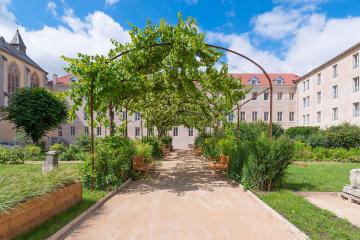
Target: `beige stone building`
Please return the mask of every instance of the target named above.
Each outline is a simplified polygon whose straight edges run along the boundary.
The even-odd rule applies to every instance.
[[[360,125],[360,108],[359,104],[360,100],[360,69],[359,62],[360,42],[354,46],[341,53],[303,76],[297,80],[297,90],[298,94],[297,98],[298,118],[297,125],[312,126],[319,126],[323,128],[342,123],[347,122]]]
[[[24,87],[35,87],[39,86],[46,87],[47,79],[47,72],[41,68],[38,64],[29,57],[26,52],[26,47],[18,30],[17,30],[14,36],[10,42],[6,42],[4,38],[0,36],[0,107],[7,106],[9,97],[18,89]],[[15,135],[15,130],[13,129],[13,125],[6,121],[0,121],[0,141],[14,141]]]

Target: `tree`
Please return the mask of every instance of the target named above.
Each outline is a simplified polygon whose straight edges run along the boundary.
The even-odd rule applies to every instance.
[[[49,131],[55,128],[67,119],[67,108],[65,102],[52,93],[43,88],[23,88],[18,90],[15,94],[10,97],[9,103],[8,107],[1,109],[2,115],[2,120],[7,120],[14,124],[17,130],[21,131],[22,130],[30,137],[34,143],[38,144],[44,135]]]

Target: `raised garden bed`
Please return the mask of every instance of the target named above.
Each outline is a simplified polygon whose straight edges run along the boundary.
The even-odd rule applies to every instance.
[[[64,187],[60,188],[53,192],[45,194],[39,197],[33,198],[25,202],[18,204],[15,208],[0,214],[0,239],[11,239],[39,225],[55,215],[65,210],[82,200],[82,188],[81,183],[77,182]]]

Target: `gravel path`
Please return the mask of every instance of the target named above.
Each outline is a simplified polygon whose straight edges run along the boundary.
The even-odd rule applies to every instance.
[[[79,240],[84,239],[162,239],[248,239],[277,239],[303,239],[304,235],[292,230],[287,223],[276,218],[272,212],[265,208],[248,193],[233,185],[225,178],[212,175],[208,170],[206,161],[194,156],[189,152],[181,151],[174,154],[172,160],[160,162],[150,180],[141,180],[132,182],[122,191],[108,201],[92,215],[74,230],[67,238]]]

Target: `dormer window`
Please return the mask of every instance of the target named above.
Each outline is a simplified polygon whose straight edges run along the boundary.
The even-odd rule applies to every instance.
[[[284,79],[283,78],[279,76],[279,77],[275,79],[276,84],[278,85],[282,85],[284,83]]]
[[[74,75],[71,79],[71,82],[77,82],[77,79]]]
[[[259,82],[258,78],[254,77],[250,79],[249,82],[251,85],[258,85],[259,83]]]

